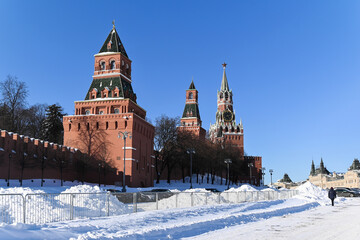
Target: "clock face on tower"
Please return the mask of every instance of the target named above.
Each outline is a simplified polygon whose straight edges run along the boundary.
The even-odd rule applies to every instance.
[[[223,118],[225,122],[229,122],[233,120],[233,115],[231,111],[229,111],[227,110],[223,112]]]

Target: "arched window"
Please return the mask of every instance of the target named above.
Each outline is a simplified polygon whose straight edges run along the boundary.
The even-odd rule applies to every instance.
[[[108,125],[109,125],[107,121],[106,123],[106,129],[108,129]]]
[[[189,94],[189,99],[193,99],[193,93],[191,91]]]
[[[90,127],[89,123],[87,123],[86,127],[87,125],[87,129],[89,132]]]
[[[97,122],[96,124],[96,128],[98,131],[99,127],[99,122]]]
[[[115,60],[112,60],[110,63],[111,68],[112,70],[115,69]]]
[[[100,64],[101,66],[101,70],[105,70],[105,66],[106,66],[104,61],[103,60]]]
[[[119,128],[118,127],[118,123],[119,122],[115,121],[115,129]]]
[[[71,124],[69,124],[69,131],[71,131]]]
[[[225,100],[228,100],[228,93],[226,91],[225,96]]]
[[[78,131],[81,129],[80,124],[79,122],[78,125]]]
[[[220,99],[224,98],[223,97],[223,94],[221,92],[220,94]]]

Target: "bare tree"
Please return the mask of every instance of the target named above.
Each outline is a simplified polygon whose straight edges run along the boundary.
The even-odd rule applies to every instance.
[[[170,175],[172,170],[176,163],[174,154],[178,147],[177,144],[177,138],[178,134],[177,127],[179,123],[179,118],[177,117],[173,118],[163,115],[155,120],[156,124],[155,125],[155,137],[154,141],[155,155],[155,166],[157,177],[156,183],[159,183],[161,175],[166,168],[168,172],[168,183],[170,183]]]
[[[81,181],[84,182],[85,173],[87,168],[93,161],[97,161],[101,160],[104,156],[104,151],[107,152],[107,150],[111,144],[107,139],[107,134],[104,128],[94,121],[88,118],[78,121],[79,132],[77,140],[75,140],[74,144],[69,144],[71,145],[78,146],[81,152],[85,153],[82,157],[78,165],[78,169],[81,173]]]
[[[8,112],[8,122],[7,120],[8,126],[5,128],[9,131],[15,132],[19,132],[19,122],[21,119],[21,114],[23,110],[26,106],[26,100],[28,93],[27,87],[25,83],[20,81],[14,76],[8,75],[4,82],[0,82],[0,85],[2,98],[1,100],[4,105],[6,105]]]

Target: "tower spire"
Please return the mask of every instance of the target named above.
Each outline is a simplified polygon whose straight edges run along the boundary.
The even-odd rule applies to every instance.
[[[219,90],[224,91],[229,91],[229,87],[227,79],[225,70],[227,65],[225,62],[222,65],[224,70],[223,71],[223,76],[221,85],[221,89]]]
[[[189,89],[194,90],[192,89],[196,89],[193,81],[193,77],[190,85],[189,88]]]

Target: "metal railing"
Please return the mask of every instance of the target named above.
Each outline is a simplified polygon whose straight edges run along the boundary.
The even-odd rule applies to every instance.
[[[267,201],[290,198],[299,193],[295,190],[289,190],[285,191],[250,191],[214,193],[210,192],[148,192],[126,193],[68,193],[54,194],[50,193],[18,194],[0,194],[0,223],[7,223],[9,224],[18,222],[30,224],[37,224],[64,221],[84,218],[110,216],[134,213],[138,212],[198,206],[222,204],[233,204],[245,202]]]

